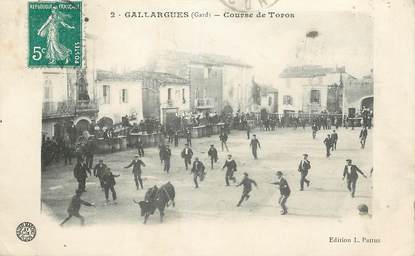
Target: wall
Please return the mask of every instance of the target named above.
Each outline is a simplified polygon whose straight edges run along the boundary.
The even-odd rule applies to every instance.
[[[234,111],[240,110],[241,112],[245,112],[249,111],[249,107],[253,102],[252,94],[253,82],[253,69],[248,67],[242,66],[237,66],[225,65],[223,69],[223,105],[230,105]]]
[[[374,89],[373,78],[369,77],[368,78],[358,79],[350,79],[345,82],[344,93],[344,105],[346,113],[348,108],[356,108],[356,110],[360,110],[360,101],[363,97],[372,96],[374,95]]]
[[[143,83],[142,100],[142,110],[144,118],[155,118],[159,119],[160,117],[160,101],[159,90],[160,84],[157,80],[149,78],[144,78],[142,82]]]
[[[224,105],[222,104],[223,100],[222,95],[223,72],[221,67],[215,66],[211,66],[195,64],[190,65],[190,82],[191,86],[190,93],[190,106],[193,110],[195,106],[195,100],[198,96],[199,98],[208,97],[214,99],[214,111],[219,112],[223,109]],[[205,69],[208,69],[208,75],[209,76],[205,77]]]
[[[164,85],[159,87],[160,95],[160,119],[163,123],[164,118],[163,115],[163,108],[177,108],[178,113],[179,112],[184,111],[188,112],[190,109],[190,86],[188,85],[184,85],[171,84],[167,85]],[[168,103],[168,89],[172,89],[171,98],[172,103],[170,106]],[[182,91],[184,88],[184,97],[185,101],[183,104],[183,101],[182,96],[183,98]]]
[[[99,110],[98,117],[97,121],[103,117],[108,117],[112,119],[114,123],[121,123],[121,117],[126,115],[126,114],[130,115],[136,113],[138,121],[143,119],[142,92],[142,85],[141,81],[97,81],[97,92],[99,96]],[[110,85],[110,100],[109,104],[104,104],[103,93],[103,85]],[[120,94],[122,89],[128,89],[128,103],[121,103]]]

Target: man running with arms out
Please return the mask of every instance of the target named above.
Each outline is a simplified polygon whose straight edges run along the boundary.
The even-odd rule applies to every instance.
[[[285,215],[288,213],[286,205],[285,205],[289,196],[291,191],[289,186],[286,180],[283,176],[283,173],[280,171],[276,171],[277,181],[270,184],[272,184],[279,185],[280,193],[281,195],[278,201],[282,209],[281,214],[281,215]]]
[[[255,187],[258,187],[256,182],[248,177],[248,173],[245,172],[244,174],[244,178],[243,179],[237,186],[238,187],[242,185],[243,185],[243,190],[241,198],[237,205],[237,207],[240,207],[241,203],[245,200],[248,200],[250,196],[249,193],[251,192],[252,188],[252,183],[253,185],[254,183]]]
[[[90,203],[85,201],[80,198],[82,194],[82,191],[78,189],[77,191],[76,189],[76,194],[73,196],[69,206],[67,210],[68,214],[68,217],[63,221],[62,221],[60,225],[63,226],[63,224],[67,222],[73,215],[81,220],[81,225],[83,226],[85,221],[84,217],[81,215],[80,215],[79,211],[81,207],[82,204],[88,206],[96,206],[92,203]]]
[[[136,184],[136,189],[139,190],[139,183],[141,187],[143,190],[143,183],[141,177],[142,172],[141,167],[141,166],[145,167],[145,166],[144,162],[139,159],[139,155],[135,155],[135,157],[129,165],[123,168],[131,168],[129,167],[133,166],[133,168],[132,172],[134,176],[135,186]]]

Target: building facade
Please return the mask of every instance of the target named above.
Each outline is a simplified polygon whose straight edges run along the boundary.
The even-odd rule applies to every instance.
[[[319,113],[322,111],[327,111],[331,113],[337,113],[342,111],[342,92],[345,80],[353,79],[351,75],[347,74],[344,67],[338,68],[325,68],[321,66],[309,65],[311,66],[288,67],[280,74],[277,85],[278,87],[278,106],[280,113]]]
[[[344,86],[344,93],[343,91],[344,96],[343,113],[349,116],[354,116],[359,113],[362,108],[365,107],[373,111],[374,101],[374,90],[373,69],[369,75],[365,76],[360,79],[353,78],[345,81]]]
[[[182,52],[168,51],[159,54],[149,61],[148,69],[152,71],[170,73],[186,79],[190,82],[190,108],[194,111],[201,111],[208,110],[220,113],[225,108],[230,108],[235,112],[239,110],[243,112],[248,111],[250,105],[253,101],[252,94],[253,67],[242,62],[225,56],[217,55],[205,55],[201,54],[197,55]]]
[[[63,138],[66,134],[74,138],[83,131],[88,129],[91,124],[97,119],[98,107],[96,95],[95,73],[95,64],[94,47],[95,37],[88,34],[86,36],[86,55],[84,59],[83,68],[79,69],[48,69],[43,72],[43,97],[42,120],[42,138],[53,137],[57,139]]]
[[[97,80],[96,82],[97,86],[99,107],[98,120],[98,124],[105,123],[116,124],[121,123],[123,117],[127,115],[132,122],[137,122],[143,118],[143,106],[142,101],[143,97],[142,80],[131,79],[130,77],[124,76],[116,73],[105,71],[97,71]]]

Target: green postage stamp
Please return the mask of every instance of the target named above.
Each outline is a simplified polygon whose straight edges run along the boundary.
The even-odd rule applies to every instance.
[[[28,67],[81,67],[83,55],[82,42],[82,2],[78,1],[64,1],[60,2],[28,2],[28,48]]]

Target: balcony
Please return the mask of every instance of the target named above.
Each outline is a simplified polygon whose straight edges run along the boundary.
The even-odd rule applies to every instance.
[[[81,113],[85,114],[98,112],[98,104],[94,101],[80,100],[75,103],[74,101],[50,102],[44,102],[42,110],[42,118],[45,119],[68,117],[74,116]]]
[[[196,109],[210,109],[214,108],[214,102],[213,98],[203,97],[205,98],[196,98],[195,101],[195,105]]]
[[[63,117],[67,117],[74,116],[75,110],[75,108],[73,104],[72,105],[67,102],[45,102],[43,103],[42,114],[42,118],[45,119]]]
[[[78,113],[94,113],[98,112],[98,105],[96,101],[82,100],[78,100],[75,106],[75,111]]]

